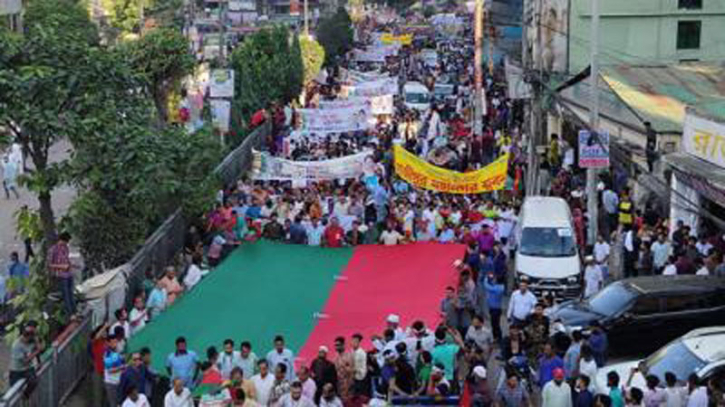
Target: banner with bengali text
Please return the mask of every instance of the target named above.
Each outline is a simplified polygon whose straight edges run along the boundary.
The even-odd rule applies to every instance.
[[[419,188],[438,192],[458,194],[474,194],[488,192],[503,189],[507,175],[509,157],[508,154],[503,155],[487,166],[475,171],[464,173],[457,172],[438,167],[423,160],[409,152],[399,145],[394,145],[394,167],[397,175],[409,183]]]
[[[357,97],[353,97],[346,99],[339,99],[328,101],[321,100],[318,107],[321,109],[352,108],[362,108],[369,106],[373,115],[394,114],[394,104],[393,95],[385,95],[367,98]]]
[[[364,104],[356,106],[328,109],[298,109],[301,119],[301,131],[311,133],[333,133],[359,131],[370,129],[371,108],[369,104]]]
[[[319,161],[293,161],[273,156],[265,152],[253,151],[252,175],[254,179],[259,180],[291,181],[298,183],[348,179],[357,178],[363,174],[366,167],[373,167],[372,151],[364,152],[344,157]]]

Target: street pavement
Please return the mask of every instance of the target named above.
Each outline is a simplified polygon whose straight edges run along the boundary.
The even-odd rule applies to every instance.
[[[11,253],[17,251],[23,260],[25,253],[23,241],[17,237],[16,228],[15,214],[24,204],[33,209],[38,209],[38,202],[35,194],[20,186],[19,191],[21,197],[17,199],[11,194],[11,199],[6,199],[4,192],[0,192],[0,272],[3,276],[7,276],[7,265]],[[63,185],[52,191],[52,201],[56,219],[60,219],[67,211],[75,196],[75,191],[70,185]],[[4,338],[0,338],[0,385],[0,393],[5,391],[7,384],[7,372],[9,360],[9,347]],[[50,162],[57,162],[65,159],[69,156],[71,146],[68,141],[62,140],[51,147],[49,155]],[[29,169],[33,169],[31,160],[27,158],[27,165]]]

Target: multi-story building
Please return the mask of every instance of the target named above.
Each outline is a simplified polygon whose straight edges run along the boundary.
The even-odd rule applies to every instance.
[[[0,0],[0,25],[5,25],[15,31],[20,31],[22,28],[22,0]]]

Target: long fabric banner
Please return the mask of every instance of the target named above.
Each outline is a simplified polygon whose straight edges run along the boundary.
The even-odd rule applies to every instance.
[[[508,154],[502,156],[484,168],[468,173],[460,173],[435,166],[419,158],[398,145],[394,145],[394,165],[396,174],[409,183],[420,188],[439,192],[461,194],[471,194],[487,192],[503,189],[506,179],[509,158]]]
[[[372,97],[388,95],[393,95],[398,93],[398,84],[396,79],[390,78],[381,79],[372,81],[364,82],[348,88],[349,96]]]
[[[368,166],[372,165],[372,151],[360,153],[344,157],[320,161],[293,161],[272,156],[265,152],[253,151],[252,177],[257,180],[269,180],[303,182],[312,182],[319,181],[357,178],[363,174],[367,160]]]
[[[358,108],[359,109],[369,106],[373,115],[393,114],[394,112],[393,95],[386,95],[367,98],[359,97],[353,97],[346,99],[340,99],[329,101],[320,101],[319,106],[320,109]]]
[[[370,127],[371,107],[365,103],[364,105],[343,108],[325,109],[298,109],[302,122],[301,130],[310,133],[325,133],[346,132],[366,130]]]

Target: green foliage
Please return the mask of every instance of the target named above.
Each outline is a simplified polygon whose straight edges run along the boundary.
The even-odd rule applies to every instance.
[[[233,105],[234,123],[238,129],[246,123],[253,113],[262,108],[266,107],[273,102],[287,103],[299,94],[302,84],[302,75],[301,52],[298,47],[290,43],[289,30],[283,27],[276,27],[270,30],[262,30],[247,37],[234,51],[231,56],[231,65],[235,70],[235,98]]]
[[[340,8],[335,14],[320,21],[317,30],[317,37],[325,52],[325,65],[330,66],[340,57],[352,49],[353,43],[353,36],[352,22],[350,16],[344,8]]]
[[[306,77],[305,64],[302,47],[301,46],[301,38],[294,34],[290,51],[289,74],[289,84],[285,98],[286,100],[290,101],[296,98],[302,91],[304,84],[306,84]]]
[[[143,78],[146,91],[152,98],[156,107],[159,123],[166,123],[168,116],[168,96],[182,78],[192,73],[195,65],[194,56],[190,53],[187,39],[177,29],[160,28],[155,29],[144,35],[140,39],[126,43],[119,48],[119,52],[123,53],[135,71]]]
[[[311,38],[303,36],[300,36],[299,41],[301,48],[302,59],[304,70],[304,84],[310,83],[319,73],[325,60],[325,50],[318,42]]]

